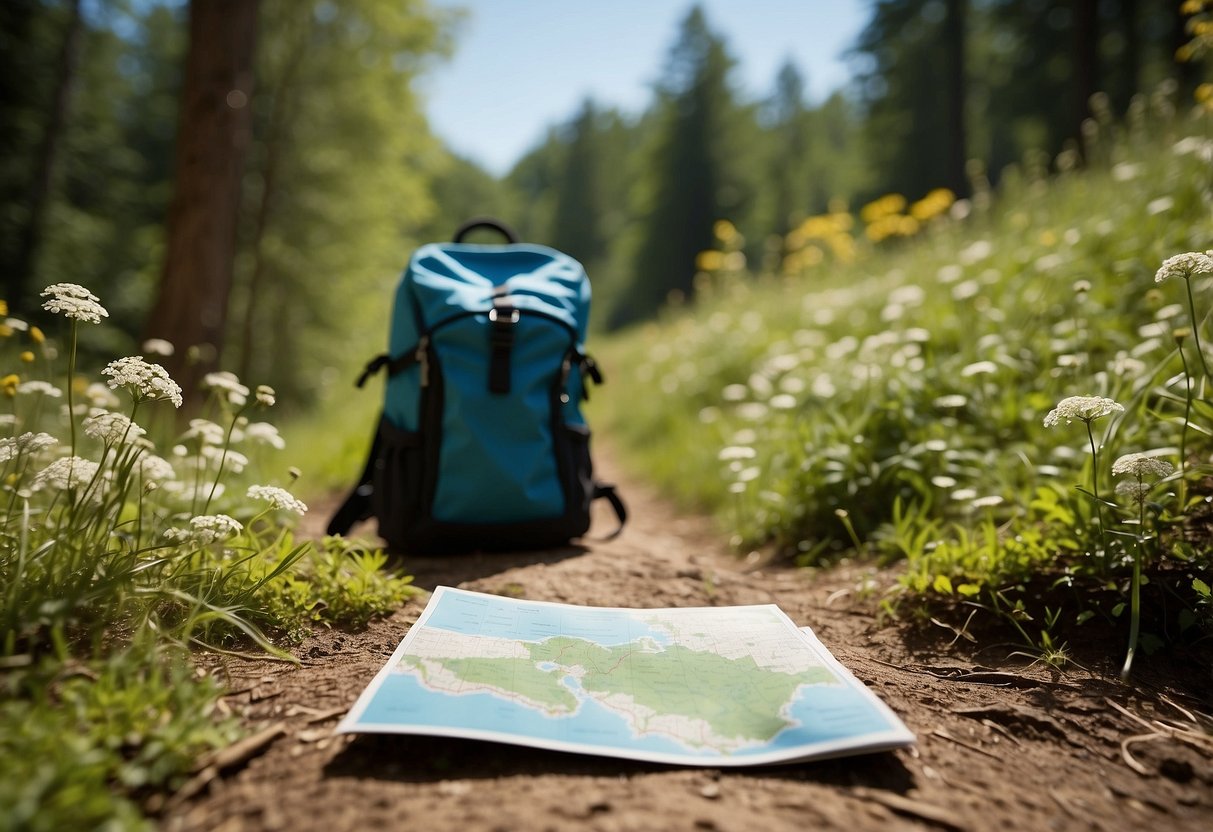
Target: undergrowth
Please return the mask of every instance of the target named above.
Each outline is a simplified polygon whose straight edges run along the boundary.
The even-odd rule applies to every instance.
[[[608,343],[604,357],[618,387],[599,403],[600,414],[633,462],[682,499],[714,510],[739,548],[771,547],[807,566],[852,553],[906,563],[887,605],[969,603],[1007,621],[1031,650],[1054,655],[1062,647],[1052,635],[1062,624],[1116,627],[1129,639],[1121,674],[1128,677],[1135,650],[1209,637],[1211,530],[1197,520],[1212,499],[1213,401],[1204,357],[1213,273],[1213,133],[1208,110],[1178,115],[1172,89],[1136,101],[1125,124],[1090,123],[1085,167],[1072,152],[1005,172],[996,194],[975,169],[974,196],[959,203],[940,191],[915,204],[892,194],[854,214],[844,211],[805,219],[781,244],[791,255],[780,274],[748,274],[738,256],[703,257],[721,268],[700,275],[695,302]],[[1150,584],[1168,600],[1159,629],[1142,632],[1142,587]],[[1068,582],[1077,590],[1048,610],[1028,588],[1042,580]],[[720,222],[718,251],[739,256],[743,241],[729,223]]]
[[[0,808],[0,829],[144,828],[144,805],[180,785],[201,753],[234,741],[241,728],[215,708],[223,690],[190,663],[191,651],[259,651],[293,662],[285,647],[316,625],[360,626],[393,608],[413,591],[408,578],[387,573],[383,552],[343,538],[326,538],[320,546],[294,540],[290,521],[308,509],[289,489],[299,473],[274,461],[285,441],[261,413],[275,404],[275,391],[263,386],[251,389],[229,372],[207,374],[203,401],[186,425],[175,417],[186,396],[162,366],[137,355],[111,361],[94,381],[77,370],[75,345],[79,327],[100,324],[107,314],[98,297],[76,284],[56,284],[43,291],[44,308],[66,319],[62,339],[49,338],[39,327],[8,317],[0,331],[0,366],[12,371],[0,379]],[[145,343],[148,355],[173,349],[164,341]]]

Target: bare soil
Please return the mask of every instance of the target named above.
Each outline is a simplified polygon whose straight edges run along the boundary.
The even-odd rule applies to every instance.
[[[1139,658],[1132,687],[1117,681],[1120,641],[1071,643],[1077,663],[1058,672],[1020,655],[1005,633],[981,632],[976,643],[957,636],[958,621],[910,623],[878,619],[879,592],[863,589],[873,579],[879,588],[893,584],[895,574],[852,563],[814,572],[729,552],[710,520],[678,513],[642,486],[629,481],[620,486],[633,512],[625,534],[613,541],[532,553],[406,559],[404,566],[424,589],[447,585],[526,598],[592,605],[647,607],[776,603],[800,625],[810,625],[827,647],[896,711],[919,738],[916,748],[803,764],[726,771],[653,765],[480,742],[404,736],[335,736],[332,729],[397,646],[426,603],[424,594],[360,632],[321,631],[297,648],[300,665],[216,657],[200,659],[232,692],[223,702],[246,721],[254,741],[233,749],[156,810],[167,832],[269,830],[337,832],[366,829],[502,830],[1001,829],[1213,830],[1213,738],[1199,727],[1213,707],[1213,664],[1209,648]],[[612,528],[605,512],[594,529]],[[321,509],[312,512],[318,527],[327,518]]]

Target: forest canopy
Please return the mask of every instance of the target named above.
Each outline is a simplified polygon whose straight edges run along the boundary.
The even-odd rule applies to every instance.
[[[690,7],[670,41],[649,107],[635,115],[588,98],[500,178],[446,149],[427,126],[415,82],[456,47],[456,16],[420,0],[193,0],[186,2],[11,0],[0,7],[0,142],[0,263],[9,307],[37,319],[36,293],[42,285],[69,278],[107,296],[115,326],[85,337],[84,352],[133,352],[146,336],[181,340],[174,370],[189,377],[217,365],[277,386],[287,403],[306,404],[343,381],[383,341],[384,302],[413,245],[442,237],[470,214],[496,214],[519,227],[526,238],[564,249],[583,261],[595,282],[599,325],[621,326],[651,317],[663,304],[693,296],[698,274],[722,263],[739,270],[796,273],[854,255],[854,246],[894,245],[930,214],[995,186],[1007,166],[1067,167],[1083,163],[1087,123],[1121,118],[1162,83],[1174,85],[1180,106],[1211,106],[1206,44],[1211,9],[1201,0],[878,0],[850,53],[855,80],[822,100],[809,100],[802,68],[786,61],[758,100],[740,94],[729,39],[700,7]],[[234,79],[211,90],[191,85],[191,73],[209,61]]]

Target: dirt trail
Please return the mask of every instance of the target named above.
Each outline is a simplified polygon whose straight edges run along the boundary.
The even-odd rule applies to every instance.
[[[1076,668],[1060,675],[1008,655],[1013,647],[964,652],[944,628],[876,627],[875,600],[855,591],[868,573],[849,565],[818,573],[741,560],[727,552],[708,520],[678,514],[636,483],[621,486],[634,515],[624,535],[614,541],[530,554],[408,559],[407,566],[424,589],[443,584],[521,597],[593,605],[642,607],[777,603],[799,624],[811,626],[832,652],[896,711],[920,739],[915,749],[805,764],[727,771],[661,766],[468,741],[394,736],[334,737],[332,727],[386,660],[424,606],[424,596],[360,633],[321,633],[298,648],[302,666],[228,659],[218,667],[233,693],[224,701],[255,729],[270,727],[271,743],[212,778],[203,776],[163,810],[165,830],[290,830],[296,832],[374,829],[494,830],[1013,829],[1213,829],[1213,765],[1200,747],[1136,720],[1162,719],[1182,727],[1187,719],[1178,707],[1210,712],[1208,664],[1178,684],[1166,675],[1175,669],[1158,661],[1144,669],[1136,691],[1116,683],[1110,660],[1096,673]],[[1153,733],[1159,736],[1130,744],[1131,763],[1122,755],[1122,740]],[[595,529],[611,528],[605,512]]]

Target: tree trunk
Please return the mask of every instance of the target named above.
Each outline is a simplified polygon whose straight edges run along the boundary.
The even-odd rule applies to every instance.
[[[1091,96],[1098,91],[1099,79],[1099,32],[1097,0],[1073,0],[1073,52],[1074,56],[1072,122],[1069,130],[1070,136],[1082,146],[1082,124],[1089,117]]]
[[[68,120],[83,27],[80,11],[80,0],[70,0],[66,25],[56,62],[57,69],[54,92],[48,111],[43,135],[37,154],[28,192],[28,213],[20,234],[15,258],[10,292],[14,308],[27,309],[35,305],[29,295],[38,253],[44,234],[46,214],[50,201],[62,138]]]
[[[176,142],[175,191],[168,217],[165,259],[157,297],[144,330],[147,336],[167,339],[178,347],[168,364],[170,372],[188,394],[195,391],[202,376],[217,366],[233,275],[241,181],[252,132],[251,103],[258,0],[191,0],[189,12],[189,42]]]
[[[945,36],[947,68],[946,84],[947,88],[947,154],[946,167],[947,186],[955,193],[962,196],[967,195],[969,190],[966,172],[967,155],[966,108],[967,79],[966,72],[966,21],[968,0],[948,0],[945,24]]]

